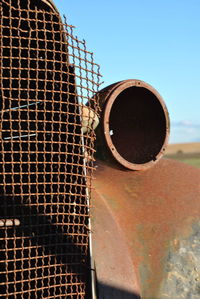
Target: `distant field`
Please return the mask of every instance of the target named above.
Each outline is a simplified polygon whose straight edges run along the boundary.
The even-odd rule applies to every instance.
[[[167,148],[166,153],[168,155],[175,154],[181,151],[181,152],[186,153],[200,153],[200,143],[183,143],[181,144],[169,144]]]
[[[178,160],[193,166],[200,168],[200,143],[187,143],[183,144],[175,144],[169,145],[165,156],[166,158],[170,158]]]

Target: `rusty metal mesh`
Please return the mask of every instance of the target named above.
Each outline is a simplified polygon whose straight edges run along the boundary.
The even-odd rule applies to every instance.
[[[99,87],[99,66],[93,62],[93,55],[86,50],[85,42],[79,41],[73,34],[73,27],[62,23],[58,13],[48,1],[0,0],[1,17],[0,22],[0,49],[1,53],[0,66],[0,298],[90,298],[89,291],[90,268],[89,237],[89,203],[93,165],[93,160],[95,135],[93,125],[99,107],[97,99],[92,99]],[[83,122],[85,127],[83,131]]]

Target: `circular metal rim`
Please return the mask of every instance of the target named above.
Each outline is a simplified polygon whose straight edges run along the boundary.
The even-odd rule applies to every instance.
[[[145,170],[151,167],[156,163],[157,163],[164,153],[169,139],[170,123],[168,111],[163,99],[162,98],[160,94],[150,85],[143,81],[135,79],[131,79],[119,82],[118,83],[116,87],[112,92],[106,104],[104,112],[103,125],[103,130],[106,142],[109,149],[114,158],[122,165],[126,168],[130,169],[131,170]],[[120,155],[112,141],[111,136],[110,138],[109,121],[110,113],[114,102],[118,95],[123,91],[130,87],[142,87],[147,89],[153,93],[162,106],[165,117],[166,123],[166,134],[164,142],[159,152],[156,156],[156,160],[152,160],[148,162],[141,164],[140,164],[129,162]]]
[[[50,6],[50,8],[54,11],[59,14],[59,12],[56,6],[52,0],[42,0],[42,2],[43,2],[49,6]]]

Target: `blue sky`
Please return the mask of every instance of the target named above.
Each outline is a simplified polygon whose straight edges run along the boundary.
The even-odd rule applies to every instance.
[[[101,65],[101,71],[105,86],[118,81],[126,79],[140,79],[145,81],[157,89],[164,99],[170,113],[171,125],[171,134],[170,143],[191,142],[200,142],[200,28],[200,0],[142,0],[138,1],[130,0],[103,0],[99,1],[89,0],[76,0],[72,1],[64,0],[54,0],[61,14],[66,14],[69,24],[76,26],[75,33],[80,39],[85,39],[87,43],[87,48],[94,52],[95,61]]]

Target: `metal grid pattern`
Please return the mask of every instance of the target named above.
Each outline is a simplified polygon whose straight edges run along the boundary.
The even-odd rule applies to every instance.
[[[98,100],[94,96],[99,86],[99,66],[93,62],[93,54],[86,50],[85,42],[79,41],[73,34],[73,27],[62,23],[58,13],[48,1],[0,0],[1,15],[0,24],[0,49],[1,53],[0,66],[0,249],[0,298],[91,298],[89,293],[90,265],[90,250],[89,246],[90,230],[89,204],[92,174],[93,170],[95,133],[93,124],[99,112]]]

